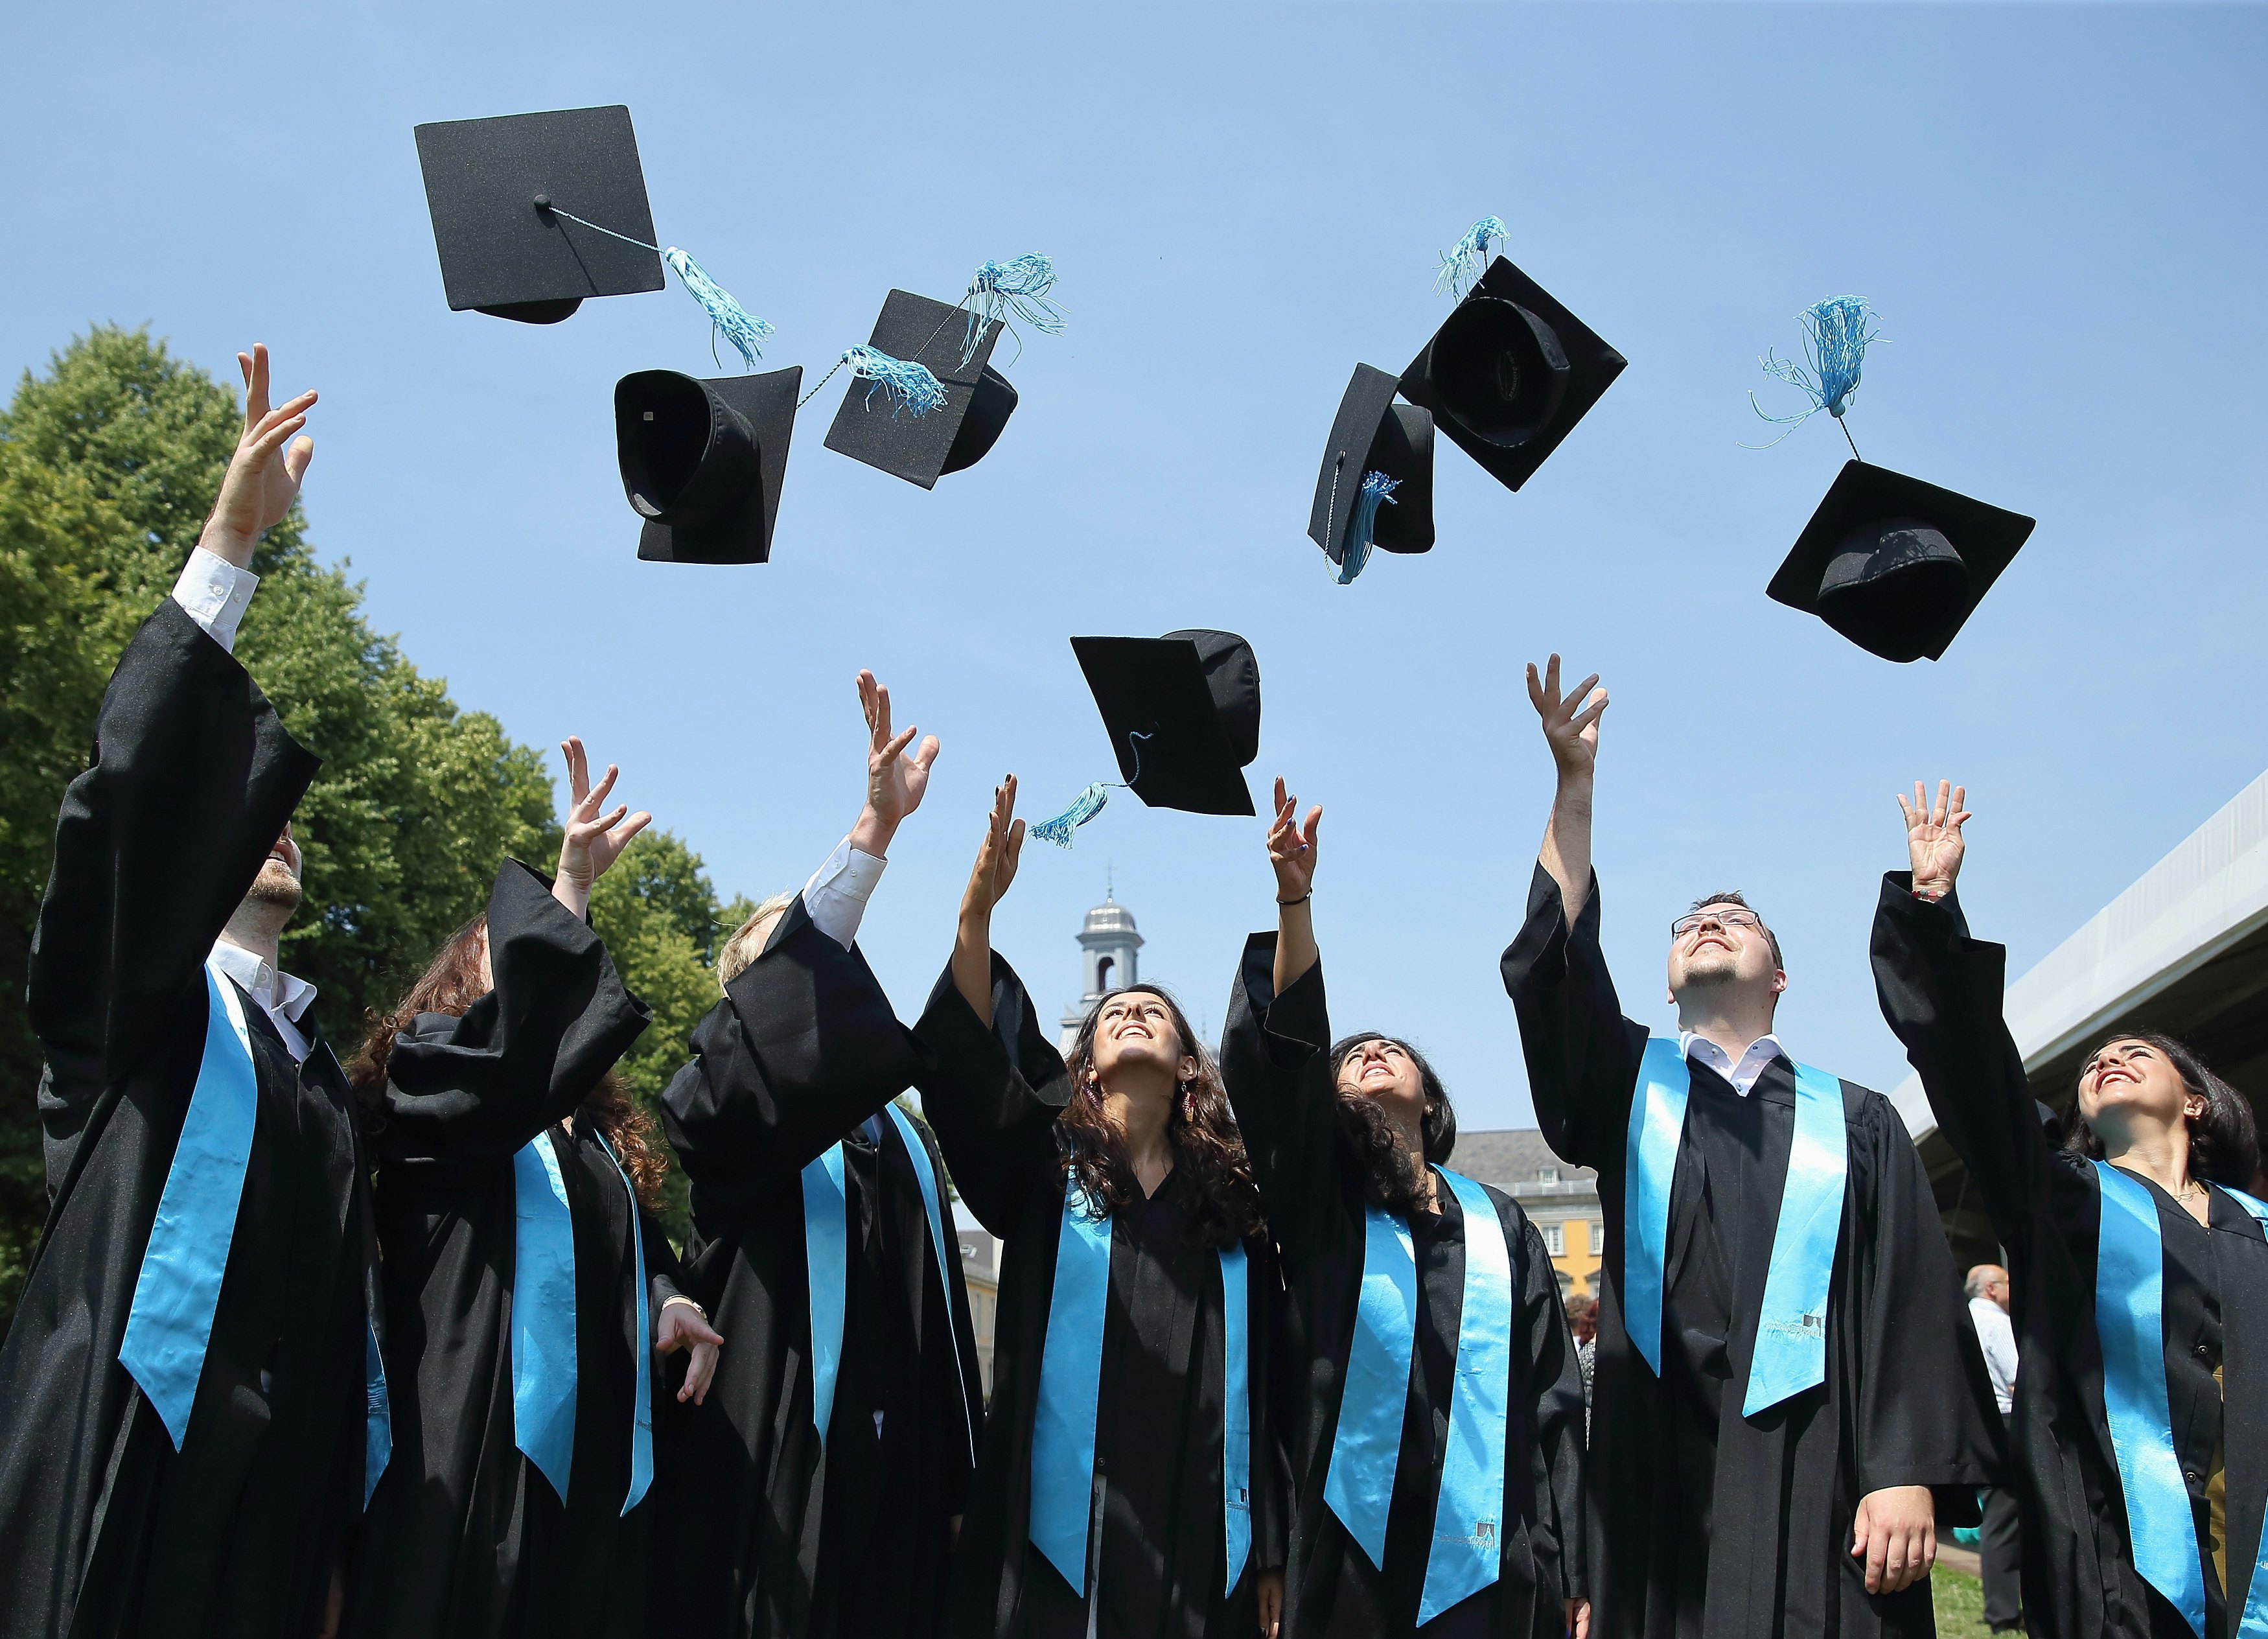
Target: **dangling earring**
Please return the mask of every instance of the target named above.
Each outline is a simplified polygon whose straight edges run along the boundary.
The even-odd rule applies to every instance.
[[[1193,1082],[1185,1082],[1181,1084],[1181,1089],[1182,1096],[1182,1114],[1185,1120],[1194,1120],[1194,1103]]]

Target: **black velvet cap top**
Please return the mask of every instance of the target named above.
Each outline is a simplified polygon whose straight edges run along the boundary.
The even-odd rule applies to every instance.
[[[945,406],[918,416],[894,406],[888,395],[865,380],[853,380],[824,440],[825,447],[930,490],[941,476],[975,465],[996,442],[1019,401],[1015,390],[988,362],[1002,327],[990,323],[967,366],[961,364],[969,314],[950,305],[894,288],[889,293],[868,343],[877,351],[927,367],[945,389]]]
[[[1256,813],[1241,772],[1257,755],[1261,697],[1256,660],[1247,640],[1233,633],[1190,628],[1158,638],[1075,637],[1071,641],[1110,735],[1122,778],[1146,804],[1199,813],[1248,816]]]

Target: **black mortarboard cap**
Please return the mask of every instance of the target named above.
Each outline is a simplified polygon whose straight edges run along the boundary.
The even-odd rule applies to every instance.
[[[872,349],[898,359],[923,365],[937,378],[946,395],[945,407],[917,416],[909,409],[895,409],[887,393],[862,380],[854,380],[824,439],[825,447],[930,490],[941,476],[972,466],[991,448],[1018,403],[1016,390],[988,363],[1001,327],[990,323],[966,366],[961,360],[970,315],[963,309],[894,288],[889,293],[869,340]]]
[[[1261,698],[1256,661],[1247,640],[1233,633],[1193,628],[1159,638],[1079,637],[1071,641],[1109,734],[1123,778],[1146,804],[1206,814],[1253,815],[1256,811],[1241,771],[1257,757]]]
[[[449,306],[534,323],[554,323],[572,314],[584,298],[659,291],[666,282],[659,254],[560,217],[553,207],[648,244],[657,243],[628,107],[613,106],[418,125],[415,133]]]
[[[775,372],[706,380],[661,369],[636,373],[617,382],[615,402],[619,466],[626,494],[644,522],[637,556],[646,561],[715,564],[762,563],[768,560],[802,373],[799,366]]]
[[[1767,589],[1772,599],[1819,617],[1859,647],[1893,662],[1939,657],[2034,529],[2035,520],[1855,459],[1847,461]]]
[[[1430,411],[1442,431],[1506,487],[1516,491],[1551,454],[1626,365],[1624,358],[1508,260],[1499,256],[1449,315],[1400,380],[1402,395]]]
[[[1336,564],[1343,564],[1361,483],[1367,472],[1377,471],[1399,481],[1388,501],[1378,507],[1372,532],[1373,545],[1388,551],[1414,553],[1430,550],[1435,541],[1432,510],[1433,418],[1426,410],[1394,402],[1399,388],[1395,376],[1359,363],[1341,402],[1324,454],[1314,496],[1308,534]]]

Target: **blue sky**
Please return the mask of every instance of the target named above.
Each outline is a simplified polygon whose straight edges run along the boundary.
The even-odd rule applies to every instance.
[[[272,345],[281,388],[320,388],[307,503],[316,544],[367,581],[371,616],[458,698],[541,745],[572,729],[624,768],[624,794],[700,850],[724,893],[799,882],[853,817],[862,760],[852,676],[869,664],[945,749],[928,804],[900,836],[864,944],[908,1017],[939,971],[990,784],[1012,768],[1038,819],[1112,765],[1066,637],[1224,626],[1256,645],[1266,709],[1256,797],[1278,771],[1328,809],[1315,908],[1338,1023],[1409,1033],[1431,1051],[1471,1126],[1529,1119],[1515,1029],[1494,965],[1518,920],[1551,782],[1519,668],[1555,647],[1609,683],[1598,842],[1608,947],[1633,1015],[1660,1026],[1663,927],[1695,893],[1738,885],[1767,910],[1793,963],[1781,1029],[1799,1056],[1888,1089],[1904,1067],[1874,1008],[1865,946],[1877,873],[1904,861],[1893,792],[1917,775],[1965,778],[1972,792],[1971,917],[2027,968],[2268,763],[2261,269],[2268,242],[2268,11],[2247,7],[1167,5],[630,8],[387,4],[302,9],[80,5],[20,12],[0,73],[11,255],[0,267],[0,365],[34,367],[92,320],[144,324],[217,373],[253,338]],[[713,373],[702,314],[674,285],[536,329],[446,309],[410,133],[418,122],[620,101],[633,110],[658,228],[778,329],[765,363],[820,371],[866,330],[892,284],[952,300],[977,262],[1038,249],[1056,258],[1070,334],[1031,339],[1009,373],[1023,404],[990,456],[927,493],[821,448],[836,387],[801,416],[769,566],[642,566],[612,457],[611,384],[644,367]],[[1438,251],[1485,212],[1510,224],[1509,254],[1631,359],[1620,381],[1519,496],[1440,444],[1437,549],[1336,587],[1303,531],[1319,452],[1353,363],[1399,370],[1447,306],[1429,287]],[[1764,598],[1763,587],[1847,452],[1823,417],[1768,452],[1746,395],[1808,302],[1849,291],[1872,299],[1883,326],[1850,424],[1868,458],[2040,518],[2038,531],[1940,663],[1890,667]],[[1078,987],[1073,931],[1112,867],[1160,978],[1217,1030],[1241,937],[1273,914],[1259,823],[1145,809],[1122,793],[1069,854],[1033,847],[997,934],[1050,1014]]]

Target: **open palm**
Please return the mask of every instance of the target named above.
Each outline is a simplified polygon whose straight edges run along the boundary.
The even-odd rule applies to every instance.
[[[242,565],[260,535],[283,520],[297,496],[313,451],[312,440],[298,435],[318,395],[311,390],[272,409],[269,402],[269,362],[265,344],[255,344],[252,353],[238,355],[246,386],[243,427],[207,527],[206,548]]]
[[[1953,889],[1964,857],[1966,845],[1962,828],[1971,816],[1965,808],[1965,789],[1940,779],[1933,803],[1926,797],[1923,782],[1916,780],[1911,802],[1902,793],[1897,799],[1906,823],[1913,889],[1941,894]]]
[[[559,860],[559,882],[585,897],[593,883],[615,863],[632,838],[650,823],[652,816],[644,810],[631,816],[623,803],[608,813],[601,810],[618,778],[618,768],[611,764],[594,788],[590,781],[586,753],[579,737],[571,736],[561,744],[569,772],[571,802]]]
[[[963,902],[963,915],[989,919],[993,908],[1005,894],[1015,877],[1026,831],[1025,822],[1012,817],[1018,783],[1012,773],[996,789],[995,800]]]
[[[892,831],[919,806],[940,747],[936,735],[928,736],[908,756],[905,751],[919,730],[915,725],[894,735],[889,692],[869,671],[861,670],[858,679],[858,692],[870,734],[867,790],[867,806],[886,831]]]

